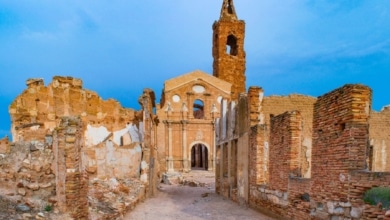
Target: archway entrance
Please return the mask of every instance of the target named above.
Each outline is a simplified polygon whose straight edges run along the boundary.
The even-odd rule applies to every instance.
[[[208,150],[206,146],[202,144],[195,144],[191,149],[191,169],[194,170],[208,170]]]

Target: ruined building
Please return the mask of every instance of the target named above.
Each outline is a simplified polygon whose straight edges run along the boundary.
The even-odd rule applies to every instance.
[[[390,120],[388,106],[380,112],[371,111],[371,89],[363,85],[346,85],[317,98],[302,95],[276,96],[265,97],[262,88],[254,86],[250,87],[247,93],[240,93],[238,100],[222,102],[221,109],[221,117],[216,120],[216,192],[224,196],[245,205],[289,219],[385,219],[385,211],[378,207],[365,204],[363,200],[364,193],[371,188],[381,186],[390,186],[390,174],[388,166],[389,155],[388,151]],[[232,23],[225,29],[233,29],[231,33],[240,32],[241,28]],[[235,11],[230,9],[229,19],[237,19]],[[225,14],[222,9],[221,21]]]
[[[388,186],[390,182],[390,108],[386,107],[380,112],[371,111],[371,89],[363,85],[346,85],[319,97],[292,94],[287,96],[265,96],[262,87],[252,86],[246,91],[244,38],[245,34],[245,22],[238,19],[232,0],[223,0],[220,18],[213,24],[212,53],[214,58],[212,75],[198,70],[165,81],[160,103],[155,103],[155,94],[151,89],[145,89],[139,99],[141,111],[124,108],[115,100],[103,100],[95,92],[84,89],[80,79],[56,76],[46,87],[42,79],[27,79],[27,88],[9,106],[12,122],[12,144],[7,137],[0,140],[0,178],[2,190],[6,191],[10,199],[37,209],[50,205],[74,219],[86,219],[92,216],[104,219],[112,219],[120,216],[148,196],[153,196],[158,182],[166,176],[199,170],[215,172],[216,192],[239,203],[289,219],[376,219],[385,218],[383,209],[363,203],[363,196],[366,191],[377,186]]]
[[[41,210],[45,207],[53,206],[63,213],[68,213],[73,219],[86,219],[98,213],[102,219],[117,217],[121,215],[147,196],[153,196],[157,181],[153,163],[155,159],[154,139],[155,117],[152,113],[155,106],[153,90],[145,89],[139,100],[142,110],[138,111],[124,108],[115,100],[102,100],[95,92],[83,89],[81,80],[71,77],[57,77],[46,87],[42,79],[27,79],[27,89],[13,101],[9,108],[11,114],[13,143],[9,145],[7,137],[0,142],[2,153],[0,176],[3,189],[11,195],[10,199],[32,208]]]

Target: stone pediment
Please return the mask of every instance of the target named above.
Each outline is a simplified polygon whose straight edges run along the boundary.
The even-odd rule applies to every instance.
[[[195,81],[200,81],[208,84],[228,94],[230,94],[231,90],[231,84],[225,81],[211,75],[199,70],[195,70],[195,71],[185,74],[179,76],[165,81],[165,92],[171,91],[180,87],[181,87],[186,84],[191,83]]]

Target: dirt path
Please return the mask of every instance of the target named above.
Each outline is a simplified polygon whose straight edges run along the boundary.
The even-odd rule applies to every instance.
[[[178,185],[167,185],[161,184],[155,198],[148,199],[144,202],[138,205],[136,208],[126,215],[124,219],[130,220],[163,220],[184,219],[197,220],[210,219],[214,220],[218,219],[229,220],[243,219],[248,220],[258,220],[260,219],[269,220],[273,219],[251,209],[242,207],[235,203],[216,194],[213,187],[194,187]]]

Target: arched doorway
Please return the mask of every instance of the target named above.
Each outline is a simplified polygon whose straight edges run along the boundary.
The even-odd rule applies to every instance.
[[[191,169],[194,170],[208,170],[208,158],[209,154],[208,150],[206,146],[202,144],[196,144],[192,146],[191,151]]]

